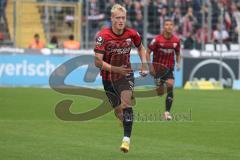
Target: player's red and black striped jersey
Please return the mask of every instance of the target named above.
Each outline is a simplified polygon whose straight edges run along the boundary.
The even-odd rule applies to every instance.
[[[128,67],[131,67],[130,62],[130,52],[133,45],[138,48],[141,44],[141,38],[137,31],[134,30],[129,28],[125,28],[123,33],[121,35],[117,35],[113,32],[111,27],[109,28],[105,28],[98,32],[96,38],[96,42],[94,51],[97,53],[104,54],[103,59],[103,61],[110,64],[114,66],[120,66],[124,65]],[[111,73],[107,71],[103,70],[102,69],[101,74],[103,80],[114,81],[112,80],[117,80],[121,78],[121,75],[116,73]]]
[[[166,67],[170,69],[174,69],[175,61],[174,59],[175,55],[180,54],[180,39],[174,35],[169,39],[166,39],[163,35],[159,35],[155,37],[149,45],[148,47],[152,52],[153,50],[153,63],[157,65],[158,64],[164,67]],[[155,70],[157,66],[154,66]]]

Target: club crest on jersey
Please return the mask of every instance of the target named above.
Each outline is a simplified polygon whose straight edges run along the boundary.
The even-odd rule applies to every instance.
[[[155,37],[151,42],[151,45],[153,45],[156,41]]]
[[[129,39],[126,39],[127,44],[130,45],[131,45],[132,40],[130,39],[132,38],[127,38]]]
[[[177,43],[173,43],[173,47],[176,48],[177,47]]]
[[[103,37],[100,36],[96,38],[96,45],[100,46],[103,45],[104,40]]]

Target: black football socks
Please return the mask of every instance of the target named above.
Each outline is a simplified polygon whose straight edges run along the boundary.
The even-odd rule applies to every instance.
[[[173,100],[173,92],[169,92],[166,97],[166,105],[165,103],[166,107],[166,111],[169,112],[170,112]]]
[[[128,137],[130,138],[132,130],[133,120],[133,109],[130,107],[126,108],[124,108],[123,111],[123,121],[124,133],[124,137]]]

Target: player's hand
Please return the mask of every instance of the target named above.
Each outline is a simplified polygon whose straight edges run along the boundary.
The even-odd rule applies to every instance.
[[[181,68],[180,63],[177,63],[176,66],[177,71],[179,71]]]
[[[112,67],[112,72],[120,74],[124,76],[129,76],[132,72],[131,68],[128,68],[128,67],[124,65],[119,67],[113,66]]]
[[[155,70],[152,64],[150,64],[149,69],[151,75],[153,76],[157,75],[156,74]]]
[[[147,76],[149,73],[148,67],[147,64],[142,64],[140,69],[139,74],[143,77]]]

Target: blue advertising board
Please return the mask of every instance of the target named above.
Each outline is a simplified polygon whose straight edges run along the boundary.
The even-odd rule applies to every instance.
[[[49,86],[49,78],[52,72],[60,65],[77,56],[63,55],[41,55],[19,54],[0,54],[0,86]],[[68,84],[80,86],[89,86],[93,87],[102,86],[101,78],[99,74],[94,82],[87,82],[83,79],[86,72],[88,65],[83,65],[76,69],[68,75],[66,79],[65,78],[65,83]],[[175,71],[175,78],[176,82],[175,85],[177,87],[182,87],[182,70],[178,71]],[[137,63],[141,61],[136,53],[130,56],[133,63]]]

